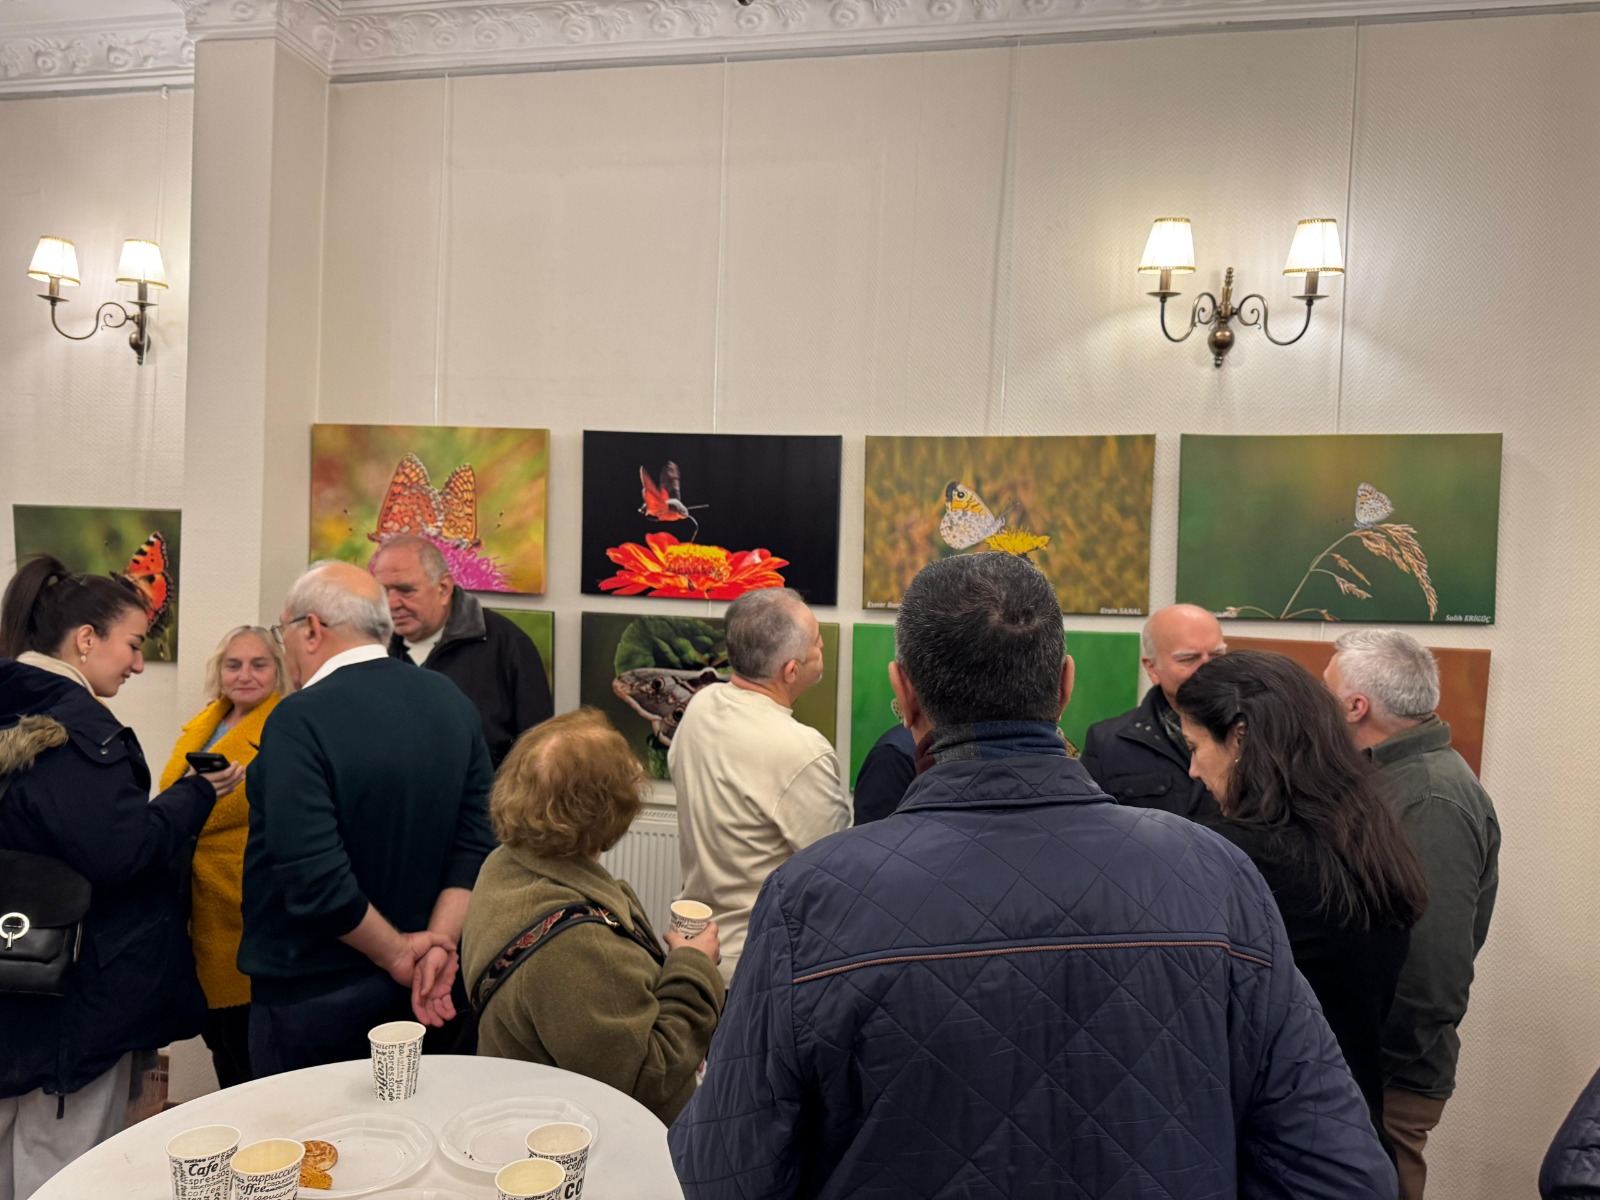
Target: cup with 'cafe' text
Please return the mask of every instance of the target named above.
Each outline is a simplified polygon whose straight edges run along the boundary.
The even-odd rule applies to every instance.
[[[381,1101],[394,1102],[411,1098],[416,1093],[425,1027],[416,1021],[396,1021],[379,1025],[369,1031],[375,1097]]]
[[[168,1142],[167,1149],[171,1174],[173,1200],[230,1200],[232,1185],[230,1162],[239,1145],[240,1131],[232,1126],[214,1125],[191,1129],[177,1135]]]

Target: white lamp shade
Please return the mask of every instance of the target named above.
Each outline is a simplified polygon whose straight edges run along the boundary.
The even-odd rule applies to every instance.
[[[131,284],[146,283],[152,286],[165,288],[169,286],[165,275],[164,266],[158,245],[150,241],[130,239],[124,241],[116,279],[118,283]]]
[[[1192,273],[1195,269],[1191,224],[1189,219],[1168,217],[1155,220],[1138,269],[1138,273],[1158,273],[1165,270],[1181,273]]]
[[[80,278],[74,243],[60,238],[46,236],[41,237],[27,272],[29,278],[44,282],[56,279],[63,285],[76,286],[80,285]]]
[[[1310,271],[1329,273],[1343,273],[1344,267],[1336,220],[1331,218],[1302,219],[1298,224],[1283,273],[1287,275],[1304,274]]]

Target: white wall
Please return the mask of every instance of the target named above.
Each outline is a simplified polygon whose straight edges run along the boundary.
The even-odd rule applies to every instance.
[[[1433,1144],[1434,1195],[1479,1200],[1529,1195],[1542,1146],[1600,1055],[1588,979],[1599,962],[1595,753],[1585,732],[1599,720],[1579,606],[1600,582],[1594,555],[1597,347],[1582,295],[1550,294],[1600,267],[1585,228],[1598,188],[1600,12],[1134,39],[1032,47],[334,85],[328,102],[317,420],[551,427],[551,594],[522,603],[557,611],[557,704],[577,703],[578,613],[639,603],[578,594],[580,431],[590,428],[844,433],[846,455],[841,574],[842,661],[858,611],[864,434],[1158,432],[1151,602],[1173,599],[1178,435],[1184,432],[1504,431],[1499,624],[1430,629],[1430,641],[1495,651],[1484,772],[1504,822],[1501,900],[1465,1029],[1460,1089]],[[15,264],[0,305],[12,331],[0,353],[0,502],[227,505],[184,488],[183,360],[190,97],[178,93],[0,104],[0,261]],[[1287,301],[1281,261],[1296,218],[1339,215],[1351,268],[1301,344],[1279,350],[1248,329],[1220,372],[1197,342],[1168,346],[1134,266],[1153,215],[1192,215],[1202,270],[1182,286],[1215,288],[1230,264],[1247,288]],[[53,335],[22,271],[34,238],[48,228],[78,240],[88,300],[109,296],[117,239],[155,228],[175,284],[159,312],[156,362],[140,371],[118,338],[74,346]],[[158,757],[196,703],[155,667],[117,705]],[[285,470],[304,471],[309,438],[271,449]],[[1255,625],[1240,632],[1325,637],[1321,628]],[[9,516],[0,519],[0,562],[10,563]]]
[[[182,508],[189,260],[188,255],[192,92],[174,92],[6,101],[0,108],[0,325],[6,332],[0,351],[0,579],[9,579],[15,562],[11,508],[14,503]],[[75,241],[83,286],[68,289],[58,317],[69,333],[84,333],[101,301],[132,299],[133,289],[113,282],[123,238],[149,238],[159,242],[172,288],[153,292],[153,349],[141,367],[127,344],[127,330],[103,330],[81,345],[51,331],[47,304],[36,298],[45,286],[24,276],[38,237],[47,234]],[[175,665],[153,663],[112,702],[118,716],[136,728],[159,771],[182,719],[198,706],[198,697],[180,695]],[[210,652],[185,642],[182,657]]]
[[[1541,1149],[1600,1053],[1586,979],[1597,962],[1593,750],[1580,732],[1598,717],[1576,605],[1600,580],[1585,523],[1597,510],[1592,379],[1600,362],[1582,301],[1547,294],[1600,268],[1583,229],[1596,194],[1599,14],[1165,37],[1036,47],[335,85],[331,95],[320,420],[551,427],[551,594],[538,603],[557,610],[557,703],[576,703],[579,612],[639,604],[578,594],[580,434],[586,428],[844,433],[846,464],[840,607],[823,613],[848,625],[858,619],[863,434],[1158,432],[1152,603],[1173,599],[1178,435],[1184,432],[1505,432],[1498,626],[1430,629],[1435,644],[1486,646],[1496,652],[1484,772],[1505,824],[1501,903],[1464,1033],[1461,1087],[1434,1142],[1434,1195],[1486,1200],[1529,1194]],[[1280,265],[1296,218],[1340,217],[1351,269],[1301,345],[1279,350],[1245,329],[1226,367],[1214,371],[1200,344],[1166,345],[1134,266],[1153,215],[1192,215],[1202,271],[1187,286],[1216,288],[1226,265],[1297,318]],[[1325,637],[1316,626],[1253,626],[1240,632]]]

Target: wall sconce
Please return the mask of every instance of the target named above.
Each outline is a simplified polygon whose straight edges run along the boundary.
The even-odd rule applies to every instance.
[[[1144,274],[1159,274],[1158,290],[1147,293],[1160,301],[1160,328],[1169,341],[1183,342],[1200,324],[1210,329],[1207,339],[1215,366],[1220,368],[1235,339],[1229,322],[1259,327],[1271,343],[1288,346],[1299,340],[1308,329],[1313,304],[1327,295],[1317,291],[1320,274],[1343,274],[1344,268],[1335,218],[1306,219],[1299,221],[1283,274],[1305,276],[1305,291],[1294,298],[1305,302],[1306,314],[1301,330],[1291,338],[1279,340],[1269,332],[1267,303],[1259,293],[1245,296],[1236,306],[1232,300],[1234,268],[1227,267],[1221,299],[1202,291],[1192,306],[1188,328],[1178,337],[1168,330],[1164,312],[1169,298],[1179,294],[1171,286],[1173,273],[1193,273],[1195,269],[1191,226],[1188,218],[1160,218],[1155,221],[1137,272]]]
[[[147,310],[156,306],[148,297],[151,287],[166,289],[168,285],[159,248],[155,242],[131,239],[123,242],[116,282],[136,286],[137,296],[133,303],[138,312],[132,313],[119,301],[107,301],[97,309],[93,326],[84,335],[73,335],[61,328],[57,321],[57,306],[67,300],[59,293],[62,286],[80,286],[80,278],[74,243],[63,238],[41,237],[27,272],[29,278],[48,283],[49,291],[39,295],[50,304],[51,322],[57,332],[72,340],[86,340],[102,328],[133,327],[128,339],[139,363],[143,364],[150,345]]]

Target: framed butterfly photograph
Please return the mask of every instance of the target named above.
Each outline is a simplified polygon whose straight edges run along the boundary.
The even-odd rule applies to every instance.
[[[600,709],[623,735],[654,779],[669,779],[666,754],[688,701],[704,687],[725,685],[731,677],[723,618],[584,612],[581,625],[580,704]],[[837,732],[839,625],[820,622],[824,660],[824,681],[799,697],[792,712],[796,720],[819,730],[833,743]]]
[[[384,541],[403,533],[427,538],[439,548],[456,582],[468,591],[544,594],[547,570],[546,527],[549,455],[549,430],[531,429],[316,424],[312,431],[310,559],[340,559],[365,566]]]
[[[1358,435],[1182,436],[1176,600],[1196,603],[1226,618],[1355,622],[1493,624],[1495,611],[1502,436],[1498,434],[1374,434]]]
[[[582,592],[633,597],[732,600],[747,590],[791,586],[813,605],[837,603],[842,439],[836,436],[584,432]]]
[[[176,662],[178,651],[179,562],[181,547],[181,516],[179,510],[100,507],[14,505],[13,524],[18,563],[37,553],[51,553],[76,572],[115,575],[126,581],[143,599],[151,627],[142,651],[149,662]]]
[[[1064,614],[1144,615],[1149,597],[1150,534],[1155,435],[1110,436],[867,437],[864,488],[863,607],[893,610],[918,570],[929,562],[955,554],[998,552],[1026,557],[1051,579]]]
[[[1145,686],[1139,662],[1139,634],[1131,632],[1069,631],[1065,633],[1067,652],[1075,658],[1076,676],[1072,697],[1058,723],[1074,757],[1081,748],[1090,724],[1121,714],[1136,706]],[[886,669],[894,657],[894,627],[888,623],[854,624],[851,660],[851,717],[848,785],[853,788],[862,765],[875,742],[898,721],[891,708],[893,694]]]

